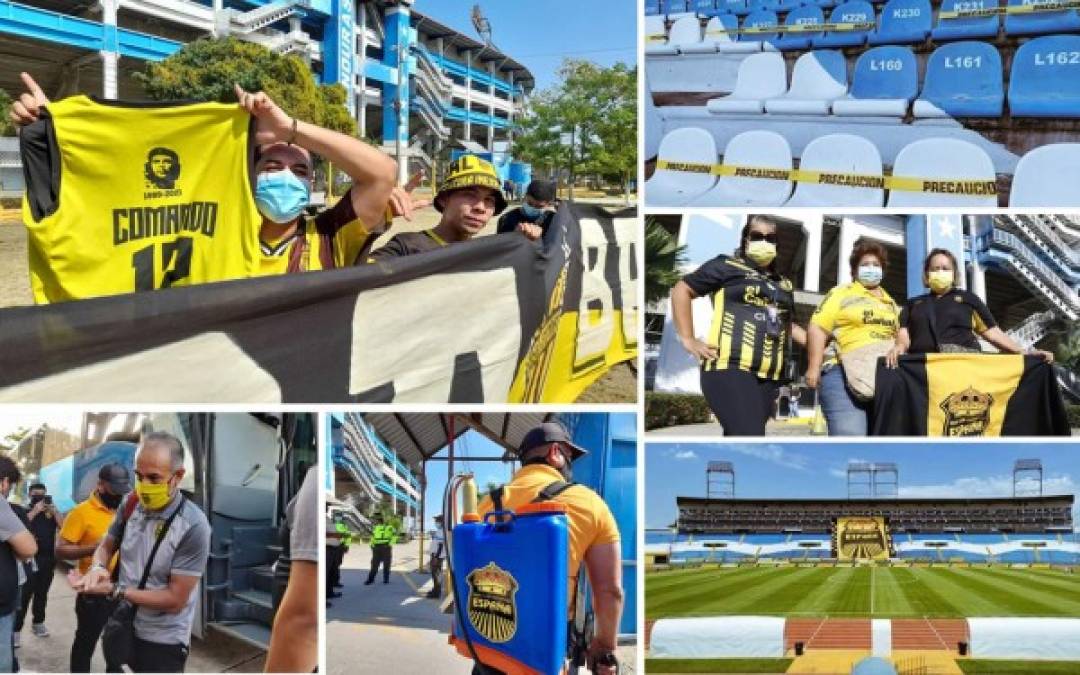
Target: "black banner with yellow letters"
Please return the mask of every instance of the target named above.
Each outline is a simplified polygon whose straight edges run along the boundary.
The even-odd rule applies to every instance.
[[[539,245],[515,233],[483,237],[436,251],[345,269],[199,285],[39,306],[0,309],[0,402],[189,403],[476,402],[570,402],[614,364],[636,357],[637,316],[634,209],[611,213],[597,206],[564,204]]]
[[[1035,356],[964,353],[909,355],[901,356],[898,369],[889,369],[879,360],[870,428],[872,435],[957,436],[1069,435],[1070,431],[1061,394],[1051,366]]]

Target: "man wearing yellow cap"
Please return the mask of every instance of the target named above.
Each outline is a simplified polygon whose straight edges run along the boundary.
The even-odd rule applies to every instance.
[[[501,213],[508,206],[501,190],[501,182],[493,166],[488,162],[474,155],[465,154],[454,162],[446,178],[439,187],[434,200],[435,209],[442,214],[440,221],[434,228],[425,231],[399,233],[365,259],[368,263],[440,249],[450,244],[467,241],[476,235],[486,227],[491,218]],[[535,240],[539,236],[529,236]]]

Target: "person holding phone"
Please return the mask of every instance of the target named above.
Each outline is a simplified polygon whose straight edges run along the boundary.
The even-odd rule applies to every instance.
[[[14,630],[15,642],[19,645],[21,632],[27,612],[33,607],[31,632],[41,639],[50,635],[44,624],[49,590],[53,581],[56,558],[55,554],[56,534],[63,525],[64,517],[55,506],[51,495],[47,495],[47,487],[41,483],[35,483],[29,487],[29,499],[30,509],[27,515],[30,525],[30,530],[39,548],[34,560],[33,572],[23,586],[22,601],[15,619]]]

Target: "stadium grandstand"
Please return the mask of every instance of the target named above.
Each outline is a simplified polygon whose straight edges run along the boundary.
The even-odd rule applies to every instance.
[[[473,151],[492,160],[503,179],[524,185],[531,179],[531,166],[511,159],[514,119],[523,114],[526,99],[536,84],[529,69],[491,43],[489,34],[478,39],[455,30],[415,6],[411,0],[19,0],[0,0],[0,87],[16,97],[22,89],[19,72],[30,72],[53,99],[81,92],[135,101],[144,96],[131,75],[150,61],[162,60],[196,38],[233,36],[262,45],[281,54],[297,54],[309,64],[319,83],[341,83],[346,89],[346,104],[363,136],[381,143],[384,150],[399,160],[400,179],[421,168],[432,174],[435,162],[454,152]],[[16,196],[23,191],[16,139],[0,139],[0,195]]]
[[[1080,318],[1080,217],[1063,215],[851,215],[835,216],[794,209],[772,216],[778,223],[778,267],[795,286],[796,322],[805,327],[813,311],[831,288],[852,281],[848,258],[854,242],[862,236],[881,242],[889,253],[889,263],[882,285],[898,303],[926,292],[922,276],[923,257],[934,248],[948,249],[961,263],[960,285],[981,297],[1002,329],[1023,346],[1054,350],[1070,327]],[[698,365],[681,346],[668,312],[670,302],[665,299],[648,308],[646,336],[647,387],[662,391],[700,393]],[[745,216],[688,214],[683,216],[658,216],[658,221],[686,247],[684,274],[717,255],[735,251]],[[1080,381],[1074,373],[1057,365],[1056,370],[1064,394],[1074,402],[1080,400]],[[707,327],[712,313],[708,298],[694,303],[695,325]],[[799,351],[798,374],[806,371],[806,356]],[[811,394],[801,412],[812,415],[813,406]],[[990,345],[983,344],[983,351],[994,351]]]
[[[656,171],[645,187],[650,206],[911,206],[915,205],[1057,207],[1080,204],[1080,196],[1062,176],[1080,167],[1080,14],[1077,4],[1047,0],[845,0],[646,0],[644,25],[647,89],[656,97],[647,97],[646,159],[657,158]],[[673,172],[694,183],[690,190],[669,189]],[[715,170],[718,162],[732,173]]]

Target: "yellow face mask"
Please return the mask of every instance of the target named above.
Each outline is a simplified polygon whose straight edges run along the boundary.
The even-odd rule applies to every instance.
[[[941,293],[951,288],[954,282],[954,274],[952,270],[936,270],[928,273],[928,277],[929,287],[936,292]]]
[[[139,480],[136,480],[135,490],[143,507],[150,510],[159,510],[165,507],[170,501],[169,487],[168,483],[153,484]]]

